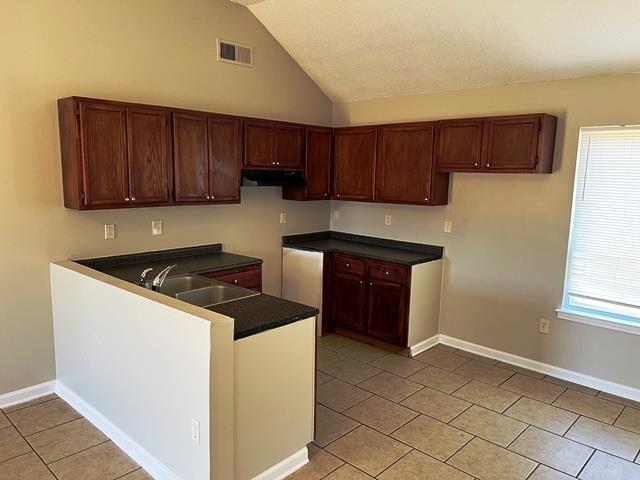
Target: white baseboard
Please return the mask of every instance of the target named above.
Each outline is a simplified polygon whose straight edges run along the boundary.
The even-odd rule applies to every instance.
[[[143,468],[156,480],[180,480],[180,478],[161,462],[140,445],[107,419],[73,391],[61,383],[57,381],[55,392],[63,399],[106,435],[111,440],[123,451]]]
[[[50,394],[54,393],[56,381],[54,380],[43,383],[0,395],[0,408],[5,408],[22,403]]]
[[[280,480],[285,478],[304,466],[309,462],[308,457],[308,451],[306,446],[289,457],[253,478],[253,480]]]
[[[447,345],[481,355],[492,358],[524,368],[596,389],[604,392],[636,401],[640,401],[640,389],[635,388],[562,368],[516,355],[494,349],[445,335],[439,335],[439,343]]]
[[[411,358],[412,358],[421,353],[425,351],[439,343],[439,339],[440,335],[435,335],[414,345],[409,348],[409,353]]]

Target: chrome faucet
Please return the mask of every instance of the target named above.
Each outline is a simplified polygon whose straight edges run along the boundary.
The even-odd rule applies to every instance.
[[[143,270],[143,271],[140,275],[139,281],[139,285],[144,287],[146,282],[146,277],[149,272],[153,270],[153,268],[147,268]]]
[[[158,292],[159,292],[162,285],[169,273],[173,268],[177,266],[176,264],[169,266],[162,270],[154,279],[152,283],[152,290]]]

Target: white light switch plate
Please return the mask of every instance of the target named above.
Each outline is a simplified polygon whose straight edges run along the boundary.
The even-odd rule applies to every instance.
[[[287,214],[285,212],[281,212],[280,215],[280,224],[286,224],[287,222]]]
[[[333,220],[339,220],[340,218],[340,210],[337,210],[337,209],[333,211]]]
[[[114,239],[115,237],[115,225],[113,224],[105,224],[104,227],[104,238],[107,239]]]
[[[449,220],[445,220],[444,223],[444,232],[447,233],[451,233],[452,231],[452,222]]]
[[[198,421],[194,419],[192,419],[191,424],[191,433],[192,439],[195,443],[199,444],[200,442],[200,426]]]
[[[385,226],[390,226],[392,223],[392,216],[390,215],[385,215]]]
[[[161,221],[152,221],[152,235],[155,236],[162,235],[163,233],[163,222]]]

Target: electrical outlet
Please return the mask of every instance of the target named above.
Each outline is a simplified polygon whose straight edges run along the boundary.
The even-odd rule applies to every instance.
[[[386,216],[385,214],[385,226],[390,226],[392,223],[392,216],[387,214]]]
[[[281,212],[280,215],[280,224],[286,224],[287,222],[287,214],[285,212]]]
[[[193,441],[198,444],[200,443],[200,426],[198,421],[192,418],[191,423],[191,436]]]
[[[337,209],[333,211],[333,220],[339,220],[340,218],[340,210]]]
[[[163,234],[163,222],[161,221],[152,221],[152,235],[154,236],[158,236]]]
[[[451,233],[452,231],[452,221],[448,220],[445,220],[444,223],[444,232],[447,233]]]
[[[539,332],[542,334],[549,334],[550,323],[548,319],[542,318],[541,318],[539,322]]]
[[[104,238],[107,239],[114,239],[115,237],[115,225],[113,224],[105,224],[104,227]]]

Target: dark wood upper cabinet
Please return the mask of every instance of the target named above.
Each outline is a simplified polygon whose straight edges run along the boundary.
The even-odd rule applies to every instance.
[[[183,202],[188,203],[208,202],[210,197],[209,190],[208,130],[208,120],[206,115],[199,115],[188,113],[177,113],[173,113],[174,161],[175,201],[179,203]]]
[[[496,117],[486,119],[484,123],[482,164],[482,168],[487,171],[526,173],[550,173],[552,169],[553,150],[555,141],[556,117],[543,114],[535,115],[522,115],[507,117]]]
[[[557,118],[547,114],[532,114],[528,115],[505,116],[460,120],[450,120],[438,122],[438,128],[436,148],[436,169],[440,172],[480,172],[513,173],[551,173],[552,169]]]
[[[170,127],[167,110],[142,107],[132,107],[128,109],[127,126],[128,151],[129,159],[128,170],[130,201],[146,205],[167,203],[169,199],[168,179]]]
[[[333,129],[320,127],[307,127],[305,133],[304,177],[307,185],[300,187],[283,187],[283,198],[291,200],[325,200],[330,198],[331,193],[331,167],[333,140]]]
[[[244,167],[271,168],[275,167],[275,131],[273,122],[253,120],[245,120],[244,125]]]
[[[296,170],[301,168],[303,151],[303,136],[304,128],[301,126],[265,120],[246,119],[244,123],[244,164],[245,168],[269,169],[289,169]]]
[[[114,105],[81,101],[79,104],[81,151],[84,191],[84,206],[91,207],[119,206],[125,205],[130,201],[129,190],[127,152],[127,132],[126,107],[119,105]]]
[[[448,203],[448,174],[434,172],[433,151],[435,123],[412,123],[404,124],[386,125],[379,127],[377,144],[378,148],[375,181],[376,188],[375,201],[380,202],[434,205],[442,205]]]
[[[333,198],[341,200],[374,201],[374,180],[376,157],[377,127],[349,127],[334,129],[334,169]]]
[[[482,143],[483,123],[483,119],[466,119],[462,120],[447,120],[438,122],[437,132],[436,155],[436,169],[441,172],[456,171],[472,171],[480,168],[481,163]]]
[[[241,120],[238,118],[218,116],[210,116],[208,120],[209,136],[208,134],[209,156],[210,188],[210,200],[222,202],[240,202],[240,176],[241,134]]]
[[[275,155],[274,159],[277,167],[297,170],[301,169],[303,156],[304,129],[300,126],[296,126],[276,124],[275,131]]]
[[[169,193],[170,131],[167,110],[163,108],[77,97],[71,97],[58,100],[60,126],[65,206],[77,209],[91,209],[120,208],[132,206],[165,205],[170,203]]]

